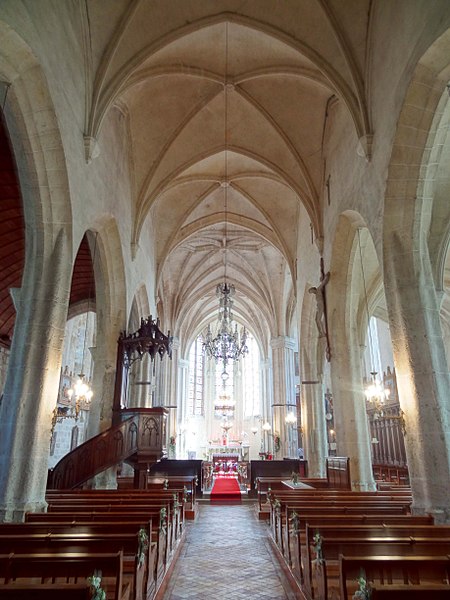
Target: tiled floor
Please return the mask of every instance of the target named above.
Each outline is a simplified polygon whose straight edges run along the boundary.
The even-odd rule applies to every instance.
[[[267,600],[292,600],[297,597],[291,590],[280,566],[272,552],[268,538],[267,524],[257,520],[253,506],[250,502],[237,505],[220,505],[200,504],[196,521],[188,523],[186,539],[162,600],[239,600],[244,599]]]

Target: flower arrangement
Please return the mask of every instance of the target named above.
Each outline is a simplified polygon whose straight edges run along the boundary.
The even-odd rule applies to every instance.
[[[353,595],[352,600],[370,600],[371,596],[371,589],[366,579],[363,569],[361,569],[360,574],[357,581],[359,588]]]
[[[91,596],[92,600],[106,600],[106,593],[101,586],[102,578],[102,572],[99,570],[95,570],[92,576],[87,578],[89,584],[91,589]]]
[[[273,436],[274,450],[275,453],[279,452],[279,451],[281,447],[281,439],[279,434],[275,432]]]

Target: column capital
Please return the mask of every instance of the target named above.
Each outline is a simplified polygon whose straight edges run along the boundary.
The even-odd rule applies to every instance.
[[[172,349],[175,350],[179,350],[181,343],[180,345],[180,341],[178,337],[173,337],[172,340]]]
[[[287,349],[295,351],[297,347],[297,343],[296,340],[287,336],[279,336],[270,340],[270,345],[272,349]]]

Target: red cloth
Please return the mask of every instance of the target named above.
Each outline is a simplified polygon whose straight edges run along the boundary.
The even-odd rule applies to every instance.
[[[218,477],[215,480],[211,493],[210,497],[212,501],[219,500],[241,500],[241,494],[239,486],[237,480],[233,477],[226,477],[222,478]]]

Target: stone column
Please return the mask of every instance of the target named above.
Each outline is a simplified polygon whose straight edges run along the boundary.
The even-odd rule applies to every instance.
[[[177,445],[179,446],[179,450],[177,450],[177,458],[187,458],[186,454],[187,450],[186,445],[186,436],[187,416],[186,412],[189,384],[189,379],[188,375],[189,367],[189,361],[185,359],[179,358],[178,363],[178,376],[179,384],[177,405],[178,403],[179,408],[177,416],[178,420],[177,426],[178,432],[178,436]]]
[[[281,446],[279,452],[276,452],[274,447],[274,458],[280,459],[289,454],[287,430],[285,420],[288,411],[292,410],[296,413],[294,354],[296,345],[294,340],[285,336],[280,336],[271,340],[272,356],[273,386],[273,436],[279,434],[281,438]],[[293,446],[298,447],[297,430],[293,432],[294,439]]]
[[[16,310],[16,321],[2,403],[0,409],[0,520],[11,521],[21,521],[26,511],[42,511],[46,506],[45,498],[52,412],[55,407],[60,375],[63,343],[70,287],[71,267],[71,258],[65,233],[61,230],[49,254],[38,258],[34,257],[34,264],[25,269],[22,288],[11,290]]]
[[[342,326],[335,332],[333,358],[331,362],[331,375],[334,405],[335,429],[337,433],[337,455],[350,457],[350,470],[352,490],[371,491],[376,489],[372,471],[370,439],[364,392],[363,391],[360,352],[359,346],[347,338],[347,333]],[[352,336],[356,340],[356,335]]]
[[[102,322],[97,319],[97,346],[90,349],[93,360],[93,371],[92,384],[93,396],[89,416],[86,439],[89,439],[111,427],[115,380],[115,375],[117,352],[117,342],[120,331],[120,318],[111,318]],[[112,467],[94,477],[90,484],[93,489],[117,489],[117,467]],[[135,402],[135,394],[131,393],[129,397]]]
[[[272,408],[273,398],[272,367],[271,360],[267,359],[261,361],[262,381],[262,419],[261,426],[266,420],[270,424],[273,432],[273,412]],[[260,426],[261,444],[261,451],[272,452],[273,448],[269,434],[265,433]]]
[[[324,388],[321,380],[308,380],[302,387],[302,395],[303,403],[302,420],[303,434],[305,442],[305,456],[308,461],[308,473],[310,477],[326,477],[326,458],[328,454],[328,446],[325,413]]]
[[[404,216],[400,224],[392,223],[385,235],[384,244],[385,255],[384,268],[386,297],[398,387],[400,405],[405,414],[406,429],[405,444],[413,497],[413,508],[416,513],[432,513],[438,522],[450,522],[449,496],[450,492],[450,380],[439,316],[439,304],[435,289],[425,234],[422,239],[413,241],[413,233],[419,229],[414,221],[422,208],[417,206],[414,214]],[[417,205],[422,201],[416,200]]]
[[[166,378],[165,387],[164,404],[169,410],[167,427],[169,436],[176,439],[177,429],[178,396],[179,376],[178,359],[180,344],[178,338],[173,338],[172,349],[172,359],[166,356],[164,357]],[[170,458],[175,458],[174,453],[174,449],[169,448]]]
[[[216,366],[214,360],[207,359],[205,358],[203,367],[204,371],[204,386],[203,391],[204,395],[205,419],[205,433],[208,440],[218,438],[222,430],[220,428],[220,421],[215,418],[214,413],[214,405],[220,390],[216,390],[215,372]]]

